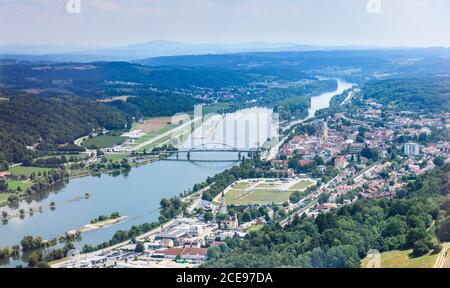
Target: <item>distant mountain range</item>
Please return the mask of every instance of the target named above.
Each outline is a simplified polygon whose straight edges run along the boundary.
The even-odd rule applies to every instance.
[[[305,51],[367,49],[372,47],[340,46],[326,46],[304,45],[289,43],[275,43],[255,42],[231,44],[193,44],[171,41],[153,41],[150,42],[118,47],[95,49],[87,47],[63,46],[39,45],[8,45],[0,46],[0,58],[4,58],[20,60],[49,61],[70,61],[81,62],[104,61],[129,61],[155,57],[168,56],[194,55],[217,54],[252,52],[281,52],[292,51],[296,52]]]

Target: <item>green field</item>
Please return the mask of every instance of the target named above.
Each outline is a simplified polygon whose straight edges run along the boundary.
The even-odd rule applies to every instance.
[[[5,204],[5,202],[7,202],[8,197],[13,194],[9,193],[0,193],[0,205]]]
[[[295,184],[288,189],[292,190],[296,190],[294,191],[303,190],[314,184],[314,182],[308,180],[304,180]]]
[[[172,135],[167,135],[169,136],[166,136],[157,141],[152,143],[152,144],[147,145],[137,151],[142,152],[144,150],[149,151],[156,147],[164,144],[168,144],[170,142],[171,136]]]
[[[245,189],[249,188],[252,184],[247,182],[238,182],[240,183],[236,183],[233,187],[233,189]]]
[[[126,138],[119,136],[105,135],[101,135],[95,137],[86,139],[83,143],[83,146],[90,148],[100,148],[98,149],[112,147],[119,144],[123,143]]]
[[[28,177],[34,172],[37,175],[40,171],[41,173],[50,171],[53,169],[48,168],[34,167],[14,166],[9,169],[8,172],[14,175],[24,175]]]
[[[6,182],[8,186],[8,190],[13,191],[18,191],[19,186],[21,190],[22,191],[26,191],[27,189],[32,187],[32,183],[29,181],[24,181],[10,180],[6,180]]]
[[[228,191],[225,195],[225,203],[231,205],[248,205],[255,204],[264,205],[274,203],[279,204],[288,201],[290,196],[294,192],[284,192],[276,190],[250,190],[250,191],[235,189],[233,189]]]
[[[260,224],[258,225],[253,225],[249,227],[246,231],[247,233],[254,232],[258,231],[264,227],[264,225]]]
[[[437,258],[439,254],[430,254],[415,258],[410,257],[412,250],[405,250],[403,251],[395,251],[383,252],[381,255],[381,268],[433,268],[436,262]],[[364,258],[361,263],[361,267],[363,268],[367,267],[368,258]]]
[[[223,102],[221,103],[217,103],[209,105],[203,105],[202,108],[202,114],[204,115],[212,113],[221,113],[225,110],[231,107],[232,104],[231,103]]]
[[[114,162],[119,161],[119,162],[126,158],[131,154],[125,153],[116,153],[112,154],[105,154],[105,156],[104,156],[108,161],[112,161]]]
[[[74,157],[78,159],[84,159],[88,156],[85,154],[59,154],[57,155],[48,155],[36,158],[35,160],[38,160],[43,159],[43,160],[51,158],[56,158],[61,159],[64,155],[68,161],[71,157]]]

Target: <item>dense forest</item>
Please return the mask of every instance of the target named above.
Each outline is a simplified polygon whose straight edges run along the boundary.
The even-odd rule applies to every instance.
[[[158,93],[154,92],[145,96],[131,97],[124,101],[117,100],[110,103],[109,105],[113,106],[127,115],[140,118],[142,117],[171,116],[179,112],[184,112],[193,111],[194,105],[198,103],[198,101],[190,96],[182,95],[178,95],[167,93]]]
[[[417,77],[409,78],[393,78],[382,80],[376,80],[365,83],[362,88],[364,98],[369,99],[376,99],[376,101],[386,106],[391,105],[395,105],[396,109],[401,110],[405,110],[437,112],[450,111],[450,77]]]
[[[359,267],[361,259],[365,257],[370,249],[376,249],[382,252],[397,249],[413,249],[413,256],[419,256],[429,253],[437,253],[440,249],[439,242],[450,241],[450,164],[419,177],[409,184],[407,188],[399,192],[395,198],[374,200],[361,199],[353,204],[325,214],[321,214],[315,218],[295,218],[293,222],[284,228],[274,223],[265,225],[263,229],[257,232],[251,232],[243,241],[236,238],[227,240],[225,246],[210,248],[208,255],[212,258],[203,267],[245,267],[249,268],[268,267]]]
[[[3,66],[0,61],[0,83],[12,88],[42,90],[39,92],[51,95],[59,94],[74,95],[89,98],[101,98],[108,95],[103,92],[112,88],[122,88],[126,90],[145,87],[151,87],[159,89],[167,89],[197,87],[218,88],[245,85],[257,79],[255,75],[248,74],[243,71],[220,68],[196,67],[160,67],[156,68],[123,62],[98,62],[86,64],[74,63],[40,63],[28,62],[10,63]]]
[[[127,123],[124,115],[115,109],[106,105],[72,96],[64,97],[45,97],[20,93],[8,93],[2,90],[0,97],[9,99],[0,101],[0,161],[5,160],[16,163],[22,161],[33,153],[26,147],[38,144],[36,148],[42,150],[55,149],[57,145],[71,143],[79,137],[86,135],[94,129],[103,127],[107,129],[123,129]]]

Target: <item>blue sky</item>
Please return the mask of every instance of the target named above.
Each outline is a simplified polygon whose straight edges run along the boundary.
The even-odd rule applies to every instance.
[[[0,44],[50,44],[86,46],[114,46],[158,40],[171,40],[192,43],[232,43],[261,41],[268,42],[313,44],[318,45],[366,45],[389,46],[450,46],[450,0],[381,0],[381,13],[368,13],[366,6],[368,2],[378,0],[81,0],[81,14],[69,14],[66,10],[66,3],[70,0],[0,0]]]

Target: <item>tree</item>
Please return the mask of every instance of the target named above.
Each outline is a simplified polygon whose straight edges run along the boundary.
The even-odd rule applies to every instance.
[[[368,159],[376,161],[378,158],[378,152],[372,149],[366,147],[361,150],[361,156],[362,156]]]
[[[436,157],[433,161],[434,164],[438,167],[443,167],[445,163],[445,159],[441,157]]]
[[[413,256],[418,257],[422,256],[428,253],[429,252],[431,247],[429,245],[425,240],[418,240],[420,241],[416,241],[413,246]]]
[[[213,220],[214,217],[212,213],[210,212],[206,212],[204,215],[204,220],[208,222],[212,220]]]
[[[37,264],[43,260],[42,252],[40,251],[33,251],[28,258],[28,266],[31,267],[36,267]]]
[[[382,236],[385,237],[389,237],[398,236],[406,233],[408,229],[408,226],[402,218],[398,215],[395,215],[397,216],[388,219],[382,231]]]
[[[320,194],[320,195],[318,200],[319,204],[323,204],[328,202],[329,200],[329,194],[325,193],[324,193]]]
[[[139,241],[136,243],[135,252],[140,253],[144,252],[145,250],[144,244],[141,242]]]
[[[447,217],[440,221],[439,221],[437,229],[437,235],[439,239],[443,242],[447,242],[450,241],[450,216],[447,216]]]
[[[5,180],[1,179],[0,180],[0,192],[2,192],[7,191],[8,187],[8,186]]]
[[[208,248],[207,254],[207,258],[210,259],[218,259],[220,257],[221,253],[221,251],[219,247],[212,247]]]

